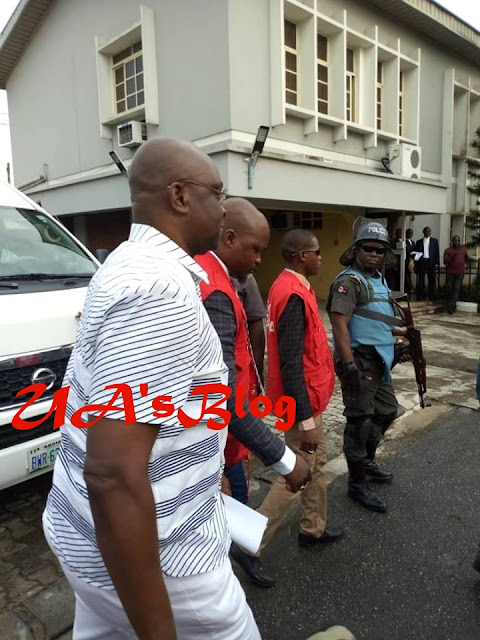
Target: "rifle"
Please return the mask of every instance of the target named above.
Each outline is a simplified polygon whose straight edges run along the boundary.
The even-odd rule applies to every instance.
[[[432,405],[425,397],[427,389],[426,382],[426,361],[424,357],[423,352],[420,330],[414,327],[413,316],[408,298],[407,299],[407,308],[399,305],[406,322],[408,346],[407,348],[414,367],[421,409]]]
[[[421,409],[432,404],[424,397],[426,393],[426,361],[423,355],[422,344],[420,330],[414,326],[413,317],[408,296],[406,295],[395,299],[390,295],[389,299],[394,308],[398,310],[402,318],[386,316],[386,315],[357,306],[354,313],[361,316],[376,319],[397,326],[406,327],[407,331],[406,339],[409,345],[405,345],[402,337],[395,346],[394,356],[392,368],[399,362],[403,361],[403,357],[408,354],[414,366],[416,379]],[[407,307],[403,307],[399,303],[400,300],[407,300]]]

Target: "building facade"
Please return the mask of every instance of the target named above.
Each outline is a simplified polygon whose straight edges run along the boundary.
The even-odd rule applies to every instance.
[[[22,0],[0,38],[0,88],[7,88],[16,185],[62,220],[90,249],[113,248],[128,235],[129,215],[128,183],[108,154],[114,150],[128,169],[136,144],[156,136],[173,136],[193,141],[216,161],[229,194],[250,198],[268,216],[272,229],[272,241],[257,275],[264,293],[282,266],[278,248],[285,230],[299,226],[311,229],[318,235],[324,265],[313,286],[323,299],[338,268],[338,257],[352,241],[352,226],[357,218],[374,218],[385,222],[392,232],[397,226],[413,227],[415,240],[427,223],[445,248],[453,231],[464,237],[464,217],[470,207],[465,158],[475,154],[470,144],[480,123],[480,34],[430,0],[99,0]],[[266,143],[249,180],[248,160],[260,125],[270,127]]]

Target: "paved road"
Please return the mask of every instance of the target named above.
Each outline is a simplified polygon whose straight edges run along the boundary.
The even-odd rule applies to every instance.
[[[462,441],[458,456],[446,456],[445,465],[453,475],[443,482],[438,459],[429,464],[425,453],[448,441],[448,434],[461,433],[468,421],[480,422],[478,414],[455,410],[455,427],[444,436],[440,423],[431,433],[408,445],[402,439],[387,443],[397,475],[402,480],[384,491],[392,507],[387,517],[364,512],[344,497],[345,478],[340,478],[331,487],[332,521],[346,523],[349,530],[346,540],[328,549],[298,552],[294,521],[290,539],[286,528],[266,555],[266,560],[278,564],[279,586],[271,595],[248,587],[265,633],[265,640],[303,640],[318,623],[328,619],[352,621],[360,640],[406,640],[413,637],[425,640],[480,640],[480,632],[457,633],[454,627],[444,626],[450,635],[435,635],[428,627],[417,636],[405,632],[392,614],[392,593],[395,606],[405,609],[408,619],[423,621],[423,607],[415,608],[425,572],[423,564],[435,563],[436,569],[426,583],[439,590],[438,608],[451,601],[453,612],[458,605],[457,598],[443,598],[442,589],[455,591],[456,579],[467,580],[470,589],[471,602],[480,589],[469,567],[476,539],[480,537],[479,521],[466,530],[463,542],[447,539],[447,532],[466,527],[465,519],[469,513],[465,501],[474,495],[470,473],[479,460],[479,445],[475,439]],[[73,617],[73,597],[43,537],[40,518],[50,481],[48,474],[0,493],[0,640],[18,640],[56,638],[71,625]],[[429,369],[429,391],[435,406],[416,415],[427,415],[430,410],[446,410],[448,404],[475,406],[474,383],[480,340],[480,315],[438,316],[421,320]],[[343,425],[341,400],[338,389],[324,417],[328,440],[329,459],[333,462],[341,452]],[[395,383],[402,405],[408,410],[418,402],[411,365],[402,365],[394,370]],[[433,506],[427,505],[419,489],[427,480],[458,507],[444,507],[443,519],[434,514],[441,509],[434,500],[444,496],[429,491]],[[443,609],[438,614],[433,587],[425,589],[428,620],[436,615],[442,624],[450,614]],[[383,548],[378,558],[371,552],[376,571],[371,571],[367,553],[369,532]],[[373,613],[369,614],[343,600],[342,593],[348,593],[354,602],[373,602]],[[458,561],[441,555],[451,553],[450,547],[464,551],[463,563],[455,574]],[[409,452],[405,459],[404,447],[420,446],[429,437],[434,439],[423,453]],[[362,550],[363,561],[356,572],[351,568],[358,549]],[[258,497],[268,487],[255,479],[251,485]],[[274,474],[254,465],[254,475],[272,479]],[[383,617],[393,622],[396,635],[382,629]],[[332,476],[345,470],[342,456],[340,464],[332,467]],[[463,472],[465,489],[446,491],[460,482]],[[297,586],[299,571],[304,575],[303,587]],[[469,587],[460,581],[459,592]],[[430,547],[430,557],[420,553]],[[411,495],[411,506],[406,499]]]
[[[264,567],[274,568],[279,584],[274,590],[263,590],[243,581],[265,640],[303,640],[325,622],[342,622],[356,634],[358,640],[480,640],[480,576],[471,566],[480,536],[480,413],[456,407],[424,430],[415,432],[399,441],[387,444],[385,458],[395,474],[394,484],[380,489],[390,506],[388,514],[370,513],[345,497],[346,477],[339,477],[329,488],[330,520],[333,524],[342,523],[346,528],[345,539],[338,543],[318,549],[299,550],[296,541],[298,517],[294,512],[264,555]]]
[[[51,474],[45,474],[15,487],[0,492],[0,640],[41,640],[53,638],[68,638],[69,634],[60,636],[70,628],[73,618],[74,606],[73,595],[54,556],[46,543],[41,526],[41,516],[51,483]]]

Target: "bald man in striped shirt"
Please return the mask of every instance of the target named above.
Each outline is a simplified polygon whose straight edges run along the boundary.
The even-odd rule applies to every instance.
[[[192,257],[216,247],[224,214],[225,192],[215,163],[191,144],[167,139],[154,139],[144,144],[134,157],[129,176],[132,204],[133,223],[129,239],[118,247],[98,270],[90,284],[64,386],[70,387],[66,424],[61,428],[62,442],[44,515],[44,532],[77,596],[73,638],[80,640],[117,640],[124,637],[145,640],[202,640],[260,640],[260,633],[228,559],[230,540],[219,490],[227,429],[214,430],[207,427],[208,416],[202,417],[202,396],[190,394],[194,387],[205,384],[227,384],[227,369],[223,360],[221,344],[199,297],[199,284],[206,275]],[[91,422],[100,415],[98,405],[108,405],[113,393],[108,385],[128,384],[132,391],[137,421],[127,425],[125,410],[114,408],[88,428],[78,429],[69,421],[80,408],[93,404],[82,419]],[[180,408],[199,424],[187,430],[180,421],[176,410],[169,417],[154,409],[151,403],[160,396],[168,396],[175,409]]]

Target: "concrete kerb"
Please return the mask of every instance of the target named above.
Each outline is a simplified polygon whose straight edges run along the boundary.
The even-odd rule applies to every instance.
[[[416,424],[414,426],[418,428],[424,428],[430,424],[442,414],[451,410],[451,405],[439,404],[423,409],[418,405],[405,411],[397,418],[392,426],[386,433],[383,441],[377,450],[380,457],[385,453],[389,443],[411,433],[412,424],[410,418],[414,417],[423,418],[419,420],[415,420]],[[327,484],[329,484],[339,477],[347,473],[348,469],[343,453],[328,461],[325,467],[327,474]]]

